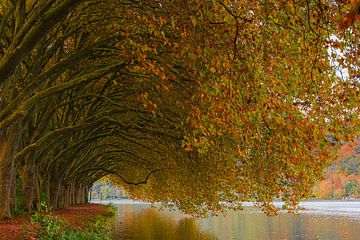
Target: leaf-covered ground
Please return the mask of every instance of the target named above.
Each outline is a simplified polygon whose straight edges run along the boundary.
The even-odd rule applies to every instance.
[[[85,227],[87,222],[93,220],[96,216],[105,215],[109,214],[104,205],[94,204],[85,204],[83,205],[73,206],[68,208],[54,211],[52,211],[52,214],[59,217],[63,221],[68,223],[74,227]],[[0,220],[0,239],[3,240],[28,239],[38,239],[34,237],[36,230],[36,225],[30,223],[30,216],[20,216],[22,217],[11,218],[13,219]]]

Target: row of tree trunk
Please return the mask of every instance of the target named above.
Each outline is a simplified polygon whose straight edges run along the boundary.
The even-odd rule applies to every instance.
[[[36,164],[35,153],[29,154],[23,162],[17,164],[13,160],[20,141],[21,125],[17,123],[7,130],[7,137],[3,137],[0,142],[0,217],[10,217],[12,211],[21,211],[31,212],[35,210],[41,210],[42,207],[50,207],[54,209],[70,206],[71,205],[82,204],[87,202],[88,191],[91,183],[73,181],[64,183],[59,175],[58,170],[55,166],[48,173],[40,173],[39,168]]]
[[[82,14],[86,11],[76,10],[80,4],[91,12],[93,8],[87,6],[88,1],[78,0],[52,1],[53,0],[37,1],[24,0],[16,1],[1,1],[0,12],[0,89],[0,218],[11,217],[12,212],[30,212],[41,209],[43,203],[54,209],[87,202],[87,191],[96,177],[91,178],[92,173],[86,178],[75,176],[69,177],[71,171],[67,168],[79,166],[71,164],[72,159],[66,153],[56,158],[56,154],[66,149],[71,137],[75,138],[76,132],[72,132],[68,138],[62,136],[62,131],[58,134],[53,130],[69,127],[74,121],[77,110],[71,108],[68,102],[63,109],[55,104],[79,96],[70,89],[82,83],[98,80],[114,68],[113,63],[103,64],[101,69],[94,67],[99,59],[94,53],[92,60],[88,60],[88,54],[99,51],[95,48],[109,43],[105,41],[98,41],[84,29],[91,26],[90,22],[96,22],[106,16],[100,16],[91,15],[99,19],[83,18]],[[100,35],[105,39],[109,40],[109,34]],[[74,69],[79,71],[83,74],[73,74]],[[28,147],[27,153],[18,154]],[[94,34],[98,36],[95,25]],[[92,71],[83,71],[91,67]],[[52,136],[46,135],[53,131]]]
[[[188,76],[189,67],[182,64],[188,64],[187,60],[177,59],[183,51],[169,44],[167,38],[172,37],[177,40],[183,32],[182,28],[169,29],[171,34],[157,34],[150,26],[154,19],[160,19],[164,16],[171,18],[162,4],[151,5],[145,1],[119,1],[65,0],[60,1],[48,0],[39,1],[25,0],[14,1],[4,0],[0,4],[0,218],[9,217],[13,211],[28,212],[41,209],[43,203],[55,209],[86,202],[88,189],[98,179],[108,174],[117,175],[124,183],[136,185],[142,184],[161,170],[167,169],[171,161],[163,156],[174,156],[183,150],[181,146],[186,127],[178,127],[184,124],[192,107],[189,103],[198,86]],[[173,6],[187,8],[181,0]],[[175,9],[170,15],[177,17],[179,12]],[[155,53],[165,60],[155,60]],[[190,28],[196,32],[192,23],[188,22]],[[173,9],[169,1],[168,9]],[[174,46],[182,46],[181,41]]]

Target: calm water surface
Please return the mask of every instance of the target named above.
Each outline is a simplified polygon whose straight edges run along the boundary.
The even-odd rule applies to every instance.
[[[193,219],[190,215],[185,215],[177,211],[164,210],[160,211],[150,205],[139,202],[127,201],[115,202],[117,209],[113,222],[113,227],[110,237],[115,240],[198,240],[211,240],[215,239],[226,240],[240,239],[249,240],[262,240],[271,239],[275,240],[288,239],[319,239],[330,240],[334,239],[344,240],[348,239],[355,240],[360,240],[360,202],[356,201],[346,202],[305,202],[300,204],[308,210],[302,211],[296,215],[291,215],[282,213],[275,217],[270,217],[266,216],[256,209],[252,207],[247,207],[243,212],[231,212],[226,216],[211,217],[203,219]]]

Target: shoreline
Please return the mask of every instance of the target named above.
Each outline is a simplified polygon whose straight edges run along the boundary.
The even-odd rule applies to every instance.
[[[352,200],[326,200],[322,199],[301,201],[299,204],[299,209],[295,210],[297,214],[307,214],[333,216],[337,216],[354,217],[360,220],[360,199]],[[132,200],[129,199],[125,200],[106,200],[98,201],[95,203],[104,204],[111,204],[115,206],[115,207],[123,205],[154,205],[151,203]],[[273,203],[275,207],[277,207],[282,213],[288,210],[282,208],[283,202],[279,201],[274,201]],[[254,204],[251,202],[243,202],[242,204],[243,208],[254,207]],[[161,205],[161,203],[158,203],[153,206]],[[224,202],[223,204],[228,204]]]
[[[103,217],[110,216],[111,212],[107,209],[105,205],[92,203],[88,204],[85,204],[73,206],[68,207],[63,209],[55,210],[48,212],[63,222],[69,225],[70,228],[75,230],[84,229],[94,223],[98,217]],[[31,239],[35,240],[39,238],[34,237],[39,231],[39,224],[31,223],[31,214],[27,214],[26,215],[22,215],[13,218],[0,220],[0,240]],[[48,213],[40,213],[44,215],[48,215]]]

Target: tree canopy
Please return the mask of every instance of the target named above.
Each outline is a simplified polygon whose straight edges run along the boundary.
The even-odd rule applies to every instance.
[[[359,133],[359,1],[335,0],[278,1],[268,0],[255,1],[213,0],[204,1],[58,0],[3,0],[0,4],[0,217],[11,216],[11,210],[31,210],[40,208],[40,201],[45,201],[54,208],[85,202],[89,187],[99,178],[111,174],[124,184],[131,195],[145,200],[170,202],[187,213],[203,214],[209,210],[218,212],[230,207],[241,209],[241,202],[253,201],[270,215],[276,212],[271,202],[276,198],[284,200],[289,207],[295,207],[300,199],[309,196],[313,186],[341,143],[352,141]]]

